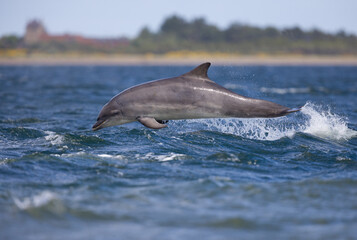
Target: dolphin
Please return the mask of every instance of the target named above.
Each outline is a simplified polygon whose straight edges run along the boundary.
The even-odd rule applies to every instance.
[[[138,121],[145,126],[152,129],[158,129],[165,128],[168,120],[211,118],[270,118],[283,116],[300,110],[300,108],[295,108],[291,109],[287,107],[268,101],[241,96],[217,84],[208,77],[207,72],[211,64],[208,62],[200,65],[189,72],[176,77],[158,80],[145,83],[132,87],[123,91],[115,96],[107,103],[103,107],[92,129],[97,130],[107,127]]]

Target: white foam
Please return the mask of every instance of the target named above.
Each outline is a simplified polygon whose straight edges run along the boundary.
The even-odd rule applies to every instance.
[[[251,139],[272,141],[287,137],[292,138],[295,134],[300,132],[312,135],[323,139],[334,140],[347,140],[357,136],[357,131],[348,128],[347,119],[333,113],[329,110],[323,110],[321,106],[316,105],[312,103],[307,103],[302,109],[300,113],[286,117],[267,119],[239,119],[235,118],[221,119],[201,119],[187,120],[187,122],[193,126],[198,122],[202,130],[202,124],[204,129],[231,134]]]
[[[302,109],[302,113],[309,117],[308,124],[302,127],[302,132],[319,137],[324,139],[341,140],[347,140],[357,136],[357,131],[348,128],[347,123],[347,119],[332,113],[330,110],[321,110],[321,107],[315,105],[311,103],[307,103]]]
[[[171,153],[160,155],[155,155],[154,153],[150,152],[144,156],[144,158],[149,159],[154,159],[161,162],[167,161],[178,160],[183,158],[187,155],[183,154],[179,154],[171,152]]]
[[[30,197],[26,197],[22,200],[18,199],[19,198],[14,198],[14,201],[16,205],[19,209],[23,210],[31,208],[37,208],[43,206],[56,199],[56,194],[53,193],[49,191],[44,191],[36,195]]]
[[[117,155],[103,154],[99,154],[96,156],[103,158],[107,158],[120,159],[124,159],[124,156],[122,155]]]
[[[280,95],[287,94],[291,94],[304,93],[308,93],[310,92],[310,88],[269,88],[264,87],[260,88],[260,91],[265,93],[269,93],[282,94]]]
[[[82,151],[78,152],[71,153],[55,154],[51,154],[52,156],[68,158],[73,157],[80,156],[84,156],[93,157],[106,158],[119,159],[121,160],[125,158],[126,157],[122,155],[102,154],[94,154],[86,153],[85,151]]]
[[[45,137],[45,139],[51,143],[53,145],[60,145],[64,143],[64,137],[54,132],[50,131],[45,131],[45,134],[47,134]]]
[[[86,155],[86,152],[82,151],[80,152],[70,153],[66,154],[68,153],[62,154],[51,154],[52,156],[61,157],[68,157],[81,156]]]
[[[293,137],[296,132],[294,128],[283,124],[287,120],[285,119],[244,119],[228,118],[226,119],[216,119],[188,120],[198,122],[199,121],[207,127],[210,130],[218,131],[239,136],[246,138],[260,140],[268,140],[270,141],[277,140],[284,137]]]
[[[10,161],[8,158],[4,158],[6,159],[0,160],[0,168],[2,166],[6,166]]]

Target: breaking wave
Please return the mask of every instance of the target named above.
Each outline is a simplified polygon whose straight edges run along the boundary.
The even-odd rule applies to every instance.
[[[345,118],[331,112],[331,110],[325,110],[320,106],[311,103],[307,103],[302,108],[297,119],[293,120],[289,117],[285,117],[269,119],[237,119],[233,118],[223,119],[210,119],[188,120],[191,123],[196,123],[198,122],[205,126],[205,129],[215,131],[231,134],[251,139],[272,141],[287,137],[291,138],[298,133],[305,133],[319,138],[333,140],[348,140],[357,136],[357,131],[353,130],[348,127],[348,119]]]
[[[49,141],[51,144],[52,145],[60,145],[64,143],[64,137],[54,132],[50,131],[45,131],[46,137],[45,135],[45,140]]]
[[[174,153],[172,152],[167,154],[157,155],[151,152],[147,154],[142,158],[149,160],[155,160],[161,162],[176,160],[179,160],[187,157],[187,155],[183,154]],[[139,157],[140,155],[136,156]]]
[[[307,124],[303,125],[301,131],[305,133],[325,139],[338,140],[348,140],[357,136],[357,131],[353,130],[348,127],[348,119],[333,113],[329,110],[322,110],[321,107],[315,105],[311,103],[307,103],[302,109],[301,112],[308,117]]]
[[[22,210],[24,210],[32,208],[36,208],[41,207],[48,204],[56,199],[57,199],[57,195],[49,191],[44,191],[36,195],[29,197],[25,197],[24,199],[14,198],[14,202],[17,207]]]

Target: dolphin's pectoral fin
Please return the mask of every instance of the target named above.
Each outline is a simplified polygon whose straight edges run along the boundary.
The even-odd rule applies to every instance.
[[[159,122],[154,118],[150,117],[140,117],[140,116],[136,118],[137,120],[138,121],[145,126],[152,129],[159,129],[167,127],[167,125],[165,124],[163,124]]]

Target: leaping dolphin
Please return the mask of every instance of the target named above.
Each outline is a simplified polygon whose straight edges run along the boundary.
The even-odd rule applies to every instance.
[[[92,129],[97,130],[107,127],[138,121],[145,126],[149,128],[156,129],[167,127],[165,123],[169,120],[211,118],[270,118],[283,116],[300,110],[300,108],[291,109],[281,105],[268,101],[250,98],[239,95],[213,82],[207,75],[207,71],[211,64],[208,62],[200,65],[191,71],[180,76],[171,78],[153,81],[138,85],[125,90],[115,96],[107,103],[103,107]]]

